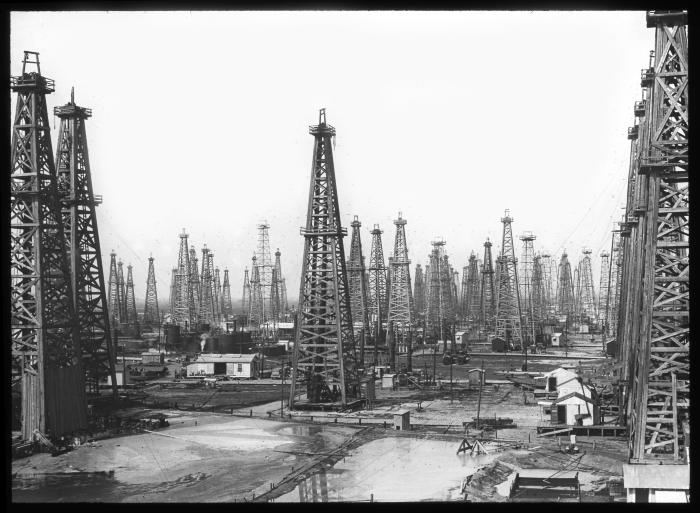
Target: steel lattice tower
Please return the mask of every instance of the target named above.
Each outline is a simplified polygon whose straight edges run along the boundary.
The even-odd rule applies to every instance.
[[[579,307],[582,321],[585,318],[589,322],[596,322],[597,317],[594,284],[592,270],[591,260],[590,256],[592,252],[590,249],[584,249],[582,258],[579,265],[580,297],[581,298]]]
[[[414,305],[414,311],[416,319],[419,319],[425,315],[425,286],[424,277],[421,264],[417,264],[416,267],[414,282],[414,296],[415,300]]]
[[[11,89],[18,94],[12,134],[10,186],[11,205],[10,214],[10,296],[12,356],[22,380],[21,421],[22,438],[32,440],[36,430],[57,436],[88,426],[84,376],[81,362],[80,327],[74,306],[70,269],[66,252],[66,242],[62,221],[60,200],[52,152],[49,122],[45,95],[54,91],[54,82],[41,75],[38,53],[25,51],[21,76],[11,77]],[[36,64],[36,72],[30,72],[27,64]]]
[[[121,323],[127,323],[126,292],[126,283],[124,278],[123,267],[123,263],[120,258],[117,263],[117,286],[119,290],[119,299],[120,297],[119,306],[119,317]]]
[[[224,273],[222,295],[222,305],[221,309],[224,320],[229,320],[233,313],[231,294],[230,288],[229,273],[227,268],[225,268]]]
[[[144,311],[143,320],[144,325],[151,328],[160,324],[160,316],[154,267],[154,259],[151,255],[148,260],[149,260]]]
[[[524,335],[526,340],[529,340],[529,344],[533,344],[535,339],[535,329],[534,310],[532,288],[532,283],[534,260],[534,247],[533,242],[537,237],[530,232],[525,232],[519,239],[524,242],[523,246],[521,266],[521,306],[524,314],[525,324]]]
[[[110,254],[110,272],[108,284],[108,310],[112,329],[116,329],[119,325],[120,320],[122,299],[120,295],[120,290],[118,284],[118,274],[117,267],[116,254],[113,250]]]
[[[599,291],[597,309],[599,318],[598,321],[603,335],[607,332],[608,319],[607,312],[607,305],[609,293],[610,277],[610,254],[605,251],[600,253],[601,260],[601,264],[599,286]]]
[[[251,294],[249,306],[249,325],[259,328],[264,321],[264,302],[259,273],[259,267],[257,264],[257,258],[254,254],[252,258],[252,276],[250,282],[250,292]]]
[[[361,327],[359,350],[359,361],[364,367],[364,360],[365,342],[369,337],[371,333],[369,320],[368,301],[368,279],[362,249],[360,229],[362,225],[357,216],[355,216],[351,224],[352,230],[350,257],[347,263],[348,283],[349,287],[351,311],[354,324],[361,323]]]
[[[411,329],[413,324],[412,311],[412,295],[410,273],[410,262],[408,254],[405,231],[406,220],[402,218],[401,211],[397,219],[393,221],[396,226],[396,232],[392,264],[392,276],[387,319],[393,322],[394,328],[406,336]]]
[[[190,307],[190,311],[191,323],[190,327],[191,331],[195,331],[199,325],[200,321],[201,293],[201,287],[197,255],[196,250],[192,245],[189,250],[189,268],[188,279],[191,292],[190,297],[191,302]]]
[[[373,230],[371,230],[372,238],[369,269],[369,310],[372,320],[371,327],[376,348],[381,337],[382,327],[385,320],[387,305],[387,267],[385,266],[381,235],[383,231],[379,229],[379,225],[375,224]]]
[[[503,224],[503,236],[502,241],[498,296],[496,315],[496,336],[507,342],[511,342],[515,345],[519,344],[525,346],[521,331],[521,323],[522,315],[521,311],[516,260],[513,241],[511,224],[513,220],[510,216],[507,209],[505,215],[501,220]]]
[[[563,252],[559,266],[558,275],[557,300],[557,314],[562,316],[567,315],[570,321],[575,312],[574,293],[574,286],[571,272],[571,268],[566,251]]]
[[[202,249],[201,284],[200,323],[209,325],[210,330],[214,322],[214,285],[211,264],[210,266],[209,250],[205,244]]]
[[[302,266],[298,314],[294,351],[294,361],[290,397],[290,408],[295,402],[297,379],[303,376],[307,383],[307,399],[312,402],[340,400],[344,405],[359,395],[359,380],[356,368],[356,350],[354,340],[343,241],[347,232],[341,225],[331,143],[331,137],[335,137],[335,129],[326,123],[325,109],[320,110],[318,125],[310,127],[309,131],[314,137],[313,158],[306,226],[301,232],[305,240]]]
[[[180,235],[180,243],[177,270],[175,276],[175,302],[173,310],[174,317],[173,323],[179,325],[184,331],[192,329],[192,313],[191,308],[193,303],[192,298],[192,290],[190,284],[190,269],[189,254],[188,235],[184,229]]]
[[[65,105],[54,109],[54,114],[61,119],[57,148],[56,165],[58,187],[62,205],[62,218],[72,278],[71,286],[74,296],[74,304],[80,327],[81,352],[88,390],[92,393],[99,393],[99,381],[111,375],[112,393],[116,397],[115,353],[112,340],[96,213],[96,206],[101,203],[101,197],[93,195],[85,122],[91,115],[91,109],[80,107],[75,104],[73,90],[71,90],[71,101]]]
[[[125,300],[127,319],[128,324],[138,331],[138,319],[136,310],[135,295],[134,290],[133,275],[132,271],[133,267],[130,263],[127,267],[126,294]]]
[[[480,311],[480,319],[479,323],[487,332],[493,328],[496,309],[496,291],[494,285],[494,273],[491,249],[492,243],[487,239],[484,244],[484,262],[481,276]]]
[[[269,238],[269,229],[270,225],[265,221],[257,226],[258,230],[258,244],[256,252],[258,270],[260,279],[260,287],[263,300],[263,310],[261,323],[271,318],[272,309],[271,306],[272,282],[272,276],[274,265],[272,259]]]
[[[245,268],[242,294],[241,307],[241,311],[248,317],[251,303],[251,289],[249,277],[249,272],[248,268]]]
[[[641,296],[639,310],[629,319],[639,326],[631,331],[639,336],[631,339],[632,386],[629,402],[633,405],[629,421],[631,441],[631,463],[644,463],[663,460],[679,463],[683,460],[682,448],[690,446],[682,424],[689,423],[690,392],[689,329],[689,208],[688,111],[689,91],[688,78],[687,11],[648,11],[647,26],[655,28],[655,64],[649,77],[651,94],[647,114],[647,128],[643,134],[638,173],[645,177],[641,194],[645,208],[640,212],[638,238],[631,241],[640,251],[640,267],[630,270],[640,286],[635,292]]]

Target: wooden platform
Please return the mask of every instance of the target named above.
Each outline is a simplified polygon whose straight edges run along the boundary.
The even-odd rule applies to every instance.
[[[298,400],[294,401],[294,410],[305,411],[333,411],[337,412],[344,411],[357,411],[362,409],[363,405],[363,399],[350,400],[345,406],[341,401],[324,403],[314,403],[304,400]]]
[[[577,426],[561,425],[543,425],[537,427],[537,434],[543,434],[555,431],[566,432],[569,434],[574,434],[580,436],[600,436],[623,437],[627,436],[627,426],[607,425]]]

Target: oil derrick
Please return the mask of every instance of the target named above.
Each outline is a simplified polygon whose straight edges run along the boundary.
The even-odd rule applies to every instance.
[[[462,309],[464,312],[464,319],[469,322],[470,329],[473,329],[478,321],[480,314],[480,274],[477,256],[472,252],[469,259],[468,265],[465,269],[463,277],[463,282],[465,281],[464,276],[466,276],[466,293],[463,300],[464,304]]]
[[[270,307],[270,311],[269,318],[276,324],[280,319],[280,300],[279,283],[277,275],[277,271],[273,266],[271,285]]]
[[[248,317],[251,303],[251,289],[249,277],[249,272],[248,268],[245,268],[242,295],[241,306],[241,310],[246,317]]]
[[[395,334],[398,338],[400,343],[409,345],[408,350],[410,351],[410,339],[414,321],[412,316],[413,306],[410,273],[410,261],[408,257],[405,229],[406,221],[399,212],[398,219],[394,220],[396,227],[396,232],[393,255],[390,272],[392,277],[390,282],[389,301],[387,321],[391,323],[392,328]],[[395,367],[395,361],[392,359],[392,367]],[[396,347],[396,340],[393,345]]]
[[[83,366],[86,373],[86,385],[91,393],[99,393],[99,380],[111,375],[112,391],[116,398],[115,354],[110,327],[109,316],[96,213],[96,206],[101,203],[101,197],[93,195],[85,122],[91,115],[91,109],[80,107],[75,104],[73,90],[71,90],[71,101],[65,105],[54,109],[54,114],[60,118],[60,125],[56,160],[57,184],[62,206],[62,219],[66,241],[72,280],[71,287],[74,294],[74,305],[80,328],[80,337]]]
[[[221,308],[222,292],[221,288],[220,271],[218,267],[214,271],[214,289],[215,319],[217,323],[220,323],[222,317]],[[212,267],[213,265],[213,252],[210,252],[210,258],[212,261]]]
[[[590,249],[583,249],[583,257],[580,262],[579,268],[580,294],[580,311],[582,322],[595,323],[597,318],[594,285],[592,270],[591,260],[590,256],[592,252]]]
[[[525,232],[520,238],[523,243],[523,248],[521,266],[521,306],[525,323],[523,330],[523,335],[527,344],[533,344],[535,339],[535,327],[534,310],[532,288],[532,279],[534,271],[534,249],[533,242],[537,237],[530,232]]]
[[[417,264],[416,267],[414,282],[414,313],[417,321],[425,315],[425,285],[423,272],[421,264]]]
[[[460,297],[458,293],[459,287],[459,274],[450,264],[450,268],[452,279],[451,287],[452,307],[452,317],[456,319],[458,317],[459,311],[461,307]]]
[[[262,294],[259,272],[259,267],[257,264],[257,258],[254,254],[252,258],[252,274],[250,282],[250,286],[249,321],[249,325],[257,330],[258,330],[264,321],[264,302]]]
[[[214,322],[214,298],[213,296],[214,288],[212,271],[210,266],[209,251],[205,243],[202,249],[201,284],[200,322],[207,325],[211,328]]]
[[[381,339],[382,327],[386,317],[387,301],[387,269],[384,262],[384,258],[381,235],[384,232],[379,229],[379,225],[375,224],[373,230],[371,230],[372,238],[369,268],[369,315],[371,319],[371,328],[376,348]]]
[[[121,315],[121,307],[122,299],[120,293],[120,289],[118,285],[118,276],[116,254],[113,250],[110,254],[110,272],[108,284],[108,308],[112,329],[118,328]]]
[[[646,130],[642,133],[639,172],[646,180],[641,181],[644,210],[640,211],[638,237],[630,241],[640,249],[640,266],[629,270],[639,285],[640,308],[630,319],[633,323],[630,359],[632,363],[630,402],[633,406],[629,421],[631,441],[630,463],[666,462],[681,463],[689,443],[684,426],[689,429],[690,378],[689,343],[689,282],[688,95],[687,11],[648,11],[647,27],[655,27],[655,64],[649,76],[651,93],[647,115]]]
[[[288,304],[285,280],[281,268],[281,253],[278,247],[275,253],[275,261],[274,268],[276,275],[276,280],[279,297],[278,320],[282,320],[288,311]]]
[[[494,286],[494,274],[491,250],[492,244],[488,238],[484,244],[484,262],[481,276],[479,320],[479,326],[487,331],[493,330],[495,311],[496,313],[496,292]]]
[[[496,335],[508,344],[512,343],[515,346],[524,345],[521,329],[521,319],[522,319],[517,271],[512,234],[511,224],[513,220],[510,216],[507,209],[505,215],[501,220],[503,224],[503,234],[501,252],[501,260],[499,278],[499,288],[496,315]]]
[[[160,314],[158,304],[158,300],[154,267],[154,258],[150,255],[149,262],[146,290],[145,303],[143,319],[143,324],[151,328],[160,325]]]
[[[462,270],[462,278],[460,286],[460,297],[459,320],[463,322],[467,320],[467,313],[469,301],[468,296],[468,277],[469,273],[468,266],[464,266]]]
[[[607,313],[607,305],[609,293],[610,277],[610,254],[605,251],[600,253],[601,261],[601,265],[599,285],[599,291],[597,308],[598,314],[598,320],[601,331],[604,335],[607,333],[607,326],[608,322]]]
[[[191,309],[192,301],[192,294],[189,275],[190,271],[188,235],[183,228],[180,238],[180,243],[178,259],[178,263],[175,275],[175,292],[173,312],[173,323],[179,325],[183,331],[187,331],[191,329],[192,325]]]
[[[533,331],[535,332],[535,337],[542,332],[542,324],[546,318],[547,304],[544,283],[544,275],[541,255],[539,253],[534,256],[533,261],[531,284],[531,304]]]
[[[296,332],[290,396],[290,409],[294,406],[298,378],[305,378],[307,385],[307,397],[310,403],[340,400],[344,406],[359,396],[359,380],[356,368],[356,358],[345,257],[342,237],[348,232],[341,227],[331,142],[331,137],[335,137],[335,129],[326,123],[324,108],[320,110],[318,126],[310,126],[309,132],[314,136],[313,158],[306,226],[301,232],[305,239]]]
[[[189,274],[188,278],[191,291],[191,304],[190,308],[191,322],[190,328],[193,332],[198,328],[200,321],[201,291],[201,287],[197,255],[195,247],[190,247],[189,254]]]
[[[224,274],[222,290],[222,298],[221,309],[224,320],[229,320],[233,314],[232,302],[231,295],[230,287],[229,274],[228,269],[224,268]]]
[[[175,305],[177,294],[176,290],[177,280],[177,268],[173,268],[171,274],[171,281],[169,301],[171,324],[175,317]]]
[[[21,429],[23,440],[34,440],[35,430],[57,436],[87,427],[87,408],[85,398],[85,378],[81,364],[80,327],[74,306],[70,267],[67,257],[60,202],[50,136],[50,129],[45,95],[54,91],[54,81],[41,75],[38,53],[25,51],[21,76],[11,77],[11,89],[18,94],[12,136],[10,191],[11,200],[10,223],[10,297],[12,353],[13,361],[22,381],[21,406]],[[36,71],[29,70],[31,64],[36,65]]]
[[[123,263],[120,258],[117,263],[117,287],[119,290],[119,315],[121,323],[127,323],[126,295],[126,283],[124,278],[123,267]]]
[[[346,268],[347,269],[351,311],[354,324],[361,323],[361,328],[359,346],[359,359],[360,365],[364,366],[364,359],[365,343],[371,333],[369,320],[368,301],[368,281],[361,241],[360,229],[361,225],[358,216],[354,216],[353,222],[351,223],[352,233],[350,255]]]
[[[134,288],[133,278],[133,274],[132,272],[133,266],[129,264],[127,268],[126,295],[125,300],[127,318],[127,322],[135,332],[138,337],[139,331],[138,320],[136,308]]]
[[[442,258],[441,273],[440,278],[442,282],[443,291],[447,294],[443,303],[445,307],[444,311],[447,324],[445,327],[447,333],[451,333],[451,329],[455,319],[456,307],[456,294],[454,278],[454,273],[449,261],[448,255],[443,253]]]
[[[265,222],[258,225],[258,244],[256,252],[258,270],[260,281],[260,288],[263,301],[263,309],[261,322],[267,321],[271,316],[272,273],[274,266],[271,255],[269,239],[269,224]]]
[[[607,338],[617,337],[618,315],[620,300],[622,265],[622,251],[620,234],[620,230],[613,230],[612,234],[610,267],[609,272],[608,297],[605,306],[605,323],[606,329],[605,334]]]
[[[446,335],[450,332],[446,322],[449,317],[448,309],[449,307],[450,283],[449,270],[445,269],[444,250],[445,241],[441,239],[437,239],[431,242],[433,248],[431,252],[430,258],[428,282],[428,296],[425,325],[425,338],[436,342],[439,340],[447,340]]]
[[[571,268],[566,251],[563,252],[559,266],[558,275],[557,298],[557,306],[556,310],[558,316],[567,316],[570,321],[575,313],[574,306],[574,286],[571,272]]]
[[[552,267],[552,263],[551,255],[547,253],[542,253],[540,262],[542,279],[542,308],[541,312],[542,316],[542,320],[548,320],[553,314],[555,309],[556,295],[556,289],[553,285]]]

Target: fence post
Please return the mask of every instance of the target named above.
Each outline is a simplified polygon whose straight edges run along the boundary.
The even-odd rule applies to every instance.
[[[249,417],[252,417],[252,409],[250,409],[249,413]]]

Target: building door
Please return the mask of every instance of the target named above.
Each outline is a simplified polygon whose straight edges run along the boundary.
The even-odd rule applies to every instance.
[[[558,406],[557,407],[557,413],[558,423],[561,424],[567,424],[566,413],[566,406],[560,406],[562,405]]]
[[[214,364],[214,375],[221,375],[226,374],[226,363],[223,363],[217,362],[215,363]]]
[[[548,377],[548,388],[549,392],[555,392],[556,390],[557,380],[556,376],[552,377]]]

